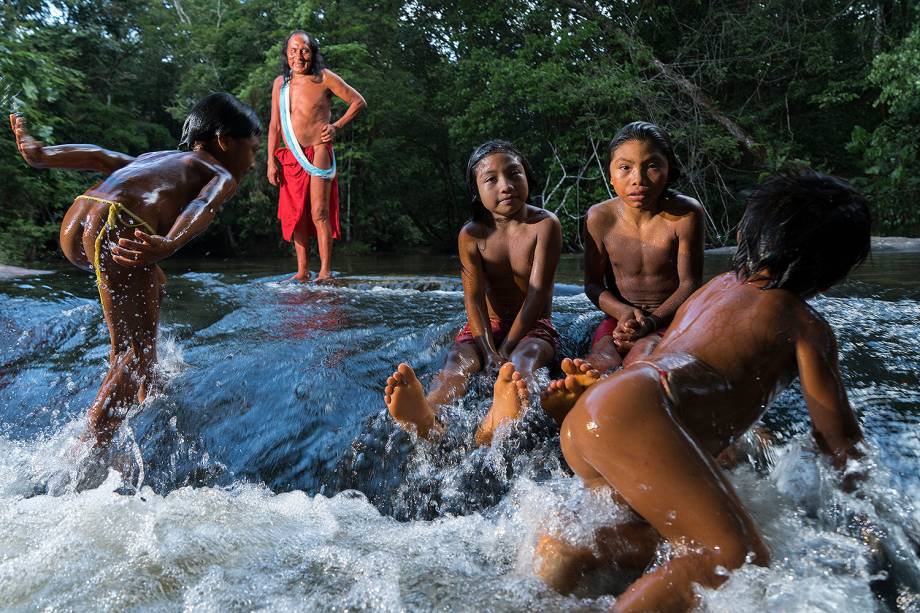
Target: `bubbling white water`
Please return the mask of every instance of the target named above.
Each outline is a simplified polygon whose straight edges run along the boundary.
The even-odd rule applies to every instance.
[[[29,496],[22,475],[72,469],[74,461],[63,453],[65,435],[46,441],[23,443],[0,438],[0,598],[8,609],[139,610],[355,610],[390,611],[417,610],[604,610],[612,604],[612,597],[580,598],[555,594],[537,579],[533,570],[534,549],[539,536],[548,532],[588,545],[595,528],[624,519],[627,512],[602,491],[588,491],[576,479],[560,473],[540,483],[520,477],[497,506],[483,513],[401,523],[378,512],[359,491],[345,491],[330,498],[295,492],[276,494],[259,485],[239,484],[229,488],[180,488],[162,496],[145,487],[136,495],[124,495],[121,475],[113,470],[99,487],[79,492],[67,487],[56,496]],[[861,501],[837,490],[834,476],[815,458],[804,438],[781,448],[779,461],[765,477],[746,464],[732,472],[732,480],[763,531],[774,554],[770,567],[743,566],[719,590],[702,590],[702,610],[869,611],[881,607],[869,584],[882,576],[877,563],[878,549],[834,520],[849,511],[869,514],[869,523],[893,520],[874,516],[871,493]],[[900,596],[909,609],[916,597],[906,592]],[[916,511],[908,507],[903,510],[915,521]]]

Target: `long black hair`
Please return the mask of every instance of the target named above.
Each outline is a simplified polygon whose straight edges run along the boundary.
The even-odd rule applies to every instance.
[[[471,215],[474,221],[484,221],[489,219],[489,213],[481,200],[476,180],[477,167],[482,160],[490,155],[497,153],[505,153],[516,157],[523,167],[528,185],[528,197],[525,203],[532,204],[531,191],[536,184],[532,169],[529,163],[520,151],[510,142],[502,140],[494,139],[486,142],[475,149],[469,159],[466,171],[466,180],[468,195],[470,199]]]
[[[733,267],[738,279],[747,280],[756,277],[770,279],[763,289],[784,288],[806,297],[827,289],[844,278],[850,270],[865,260],[870,250],[871,217],[867,200],[846,182],[841,179],[805,169],[777,173],[766,179],[750,197],[738,231],[738,247],[733,259]]]
[[[285,84],[291,80],[291,70],[287,58],[287,53],[290,40],[296,35],[301,35],[305,37],[311,52],[311,63],[308,71],[310,75],[319,76],[325,67],[325,62],[318,45],[314,38],[306,32],[302,30],[295,30],[288,35],[281,47],[280,54],[280,73]]]
[[[229,93],[219,92],[207,95],[194,105],[185,120],[179,148],[192,147],[196,141],[208,141],[219,135],[229,136],[239,138],[261,135],[262,131],[261,124],[254,111],[247,105],[242,103]]]
[[[611,158],[618,147],[626,142],[635,140],[649,143],[663,154],[667,160],[669,169],[666,188],[669,195],[673,195],[677,193],[674,188],[674,183],[681,177],[681,169],[673,150],[669,137],[663,129],[652,123],[641,121],[636,121],[623,126],[614,136],[609,145],[609,151]]]

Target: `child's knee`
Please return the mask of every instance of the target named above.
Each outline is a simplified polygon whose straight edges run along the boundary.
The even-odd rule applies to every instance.
[[[517,346],[510,357],[515,366],[516,370],[523,376],[527,377],[531,376],[534,370],[548,364],[554,353],[554,349],[547,343],[539,341],[533,341],[525,340]]]
[[[477,353],[458,349],[456,345],[448,353],[443,370],[453,374],[470,376],[482,370],[482,362]]]

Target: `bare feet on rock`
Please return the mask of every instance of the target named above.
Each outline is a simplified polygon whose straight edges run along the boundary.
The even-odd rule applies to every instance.
[[[495,430],[504,422],[520,418],[529,403],[529,394],[527,390],[526,383],[516,371],[513,363],[507,361],[499,370],[494,388],[493,403],[491,408],[480,424],[475,437],[476,445],[487,445],[491,443]]]
[[[305,283],[310,282],[311,278],[311,272],[307,272],[305,273],[298,273],[288,278],[283,282],[294,282]]]
[[[419,437],[427,438],[435,424],[435,413],[425,396],[424,390],[411,367],[403,362],[392,375],[388,378],[384,392],[384,400],[392,417],[406,430],[417,432]]]
[[[600,379],[600,373],[589,363],[583,360],[566,358],[562,361],[561,365],[565,378],[551,382],[542,396],[542,407],[557,423],[561,424],[565,417],[585,390]]]

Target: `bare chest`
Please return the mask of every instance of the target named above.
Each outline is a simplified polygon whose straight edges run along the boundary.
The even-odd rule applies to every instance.
[[[484,268],[491,284],[508,279],[508,272],[512,273],[518,285],[522,279],[525,283],[529,278],[534,263],[537,240],[536,234],[521,232],[510,232],[503,234],[494,234],[479,243],[479,249],[482,256]]]
[[[323,82],[315,82],[307,80],[292,81],[290,85],[290,108],[292,115],[311,117],[321,117],[329,114],[331,106],[331,99],[329,91]]]
[[[676,271],[679,241],[676,234],[669,226],[657,225],[641,229],[616,226],[604,236],[604,244],[611,267],[618,275],[665,274]]]

